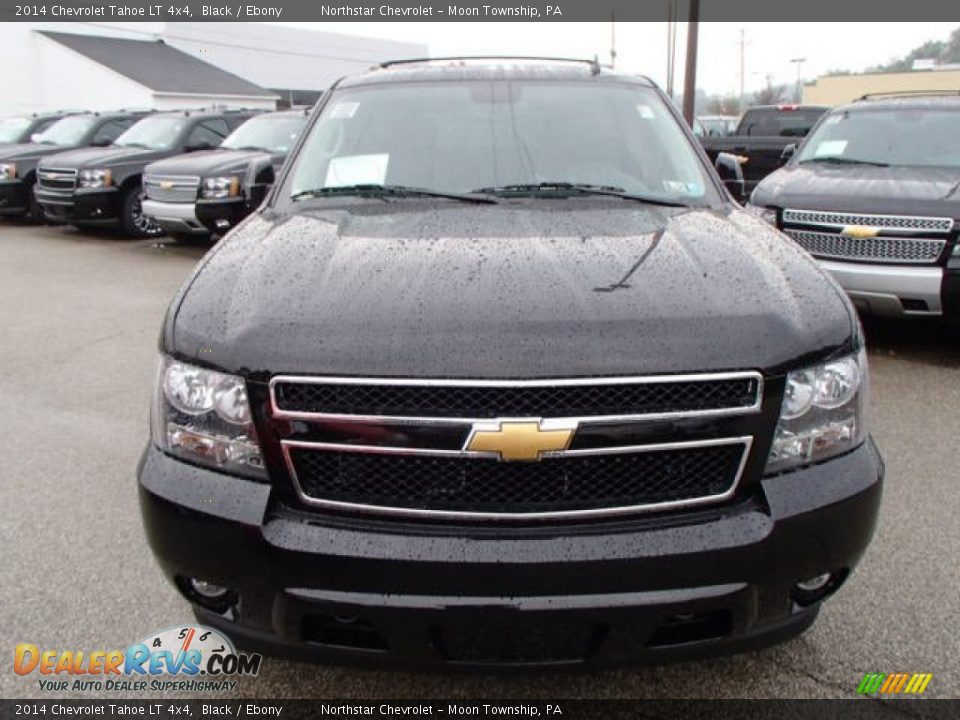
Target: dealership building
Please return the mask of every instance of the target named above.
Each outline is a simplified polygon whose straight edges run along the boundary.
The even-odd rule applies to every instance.
[[[917,93],[943,91],[960,93],[960,66],[931,64],[924,66],[916,62],[914,70],[899,72],[866,73],[854,74],[840,74],[818,77],[815,81],[805,84],[802,97],[805,104],[825,105],[833,106],[851,102],[865,95],[902,92],[913,92]]]
[[[339,77],[363,71],[383,60],[427,56],[428,48],[421,44],[346,35],[324,31],[256,23],[205,22],[201,23],[0,23],[0,44],[17,69],[6,73],[0,98],[0,116],[26,112],[71,109],[153,108],[160,109],[200,107],[214,105],[268,109],[312,102]]]

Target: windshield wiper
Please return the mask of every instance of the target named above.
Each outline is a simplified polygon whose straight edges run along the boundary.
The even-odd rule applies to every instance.
[[[563,182],[543,182],[539,183],[505,185],[497,187],[482,188],[472,191],[489,195],[498,194],[539,194],[554,195],[561,193],[596,196],[610,196],[645,203],[670,207],[688,207],[685,203],[661,198],[641,195],[627,192],[621,188],[610,186]]]
[[[828,157],[810,158],[802,160],[797,164],[803,164],[815,162],[834,164],[859,165],[866,165],[878,167],[889,167],[888,163],[857,159],[838,156],[826,156]]]
[[[295,193],[290,197],[294,201],[305,198],[310,198],[336,196],[400,197],[405,196],[418,196],[443,198],[481,204],[495,204],[499,201],[495,198],[476,194],[456,193],[417,187],[398,185],[368,184],[357,184],[353,185],[337,186],[316,188]]]

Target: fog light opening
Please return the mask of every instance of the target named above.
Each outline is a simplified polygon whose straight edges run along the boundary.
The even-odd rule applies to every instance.
[[[230,619],[234,619],[238,608],[239,596],[236,590],[200,578],[177,576],[176,584],[191,603]]]
[[[847,577],[848,569],[824,573],[796,582],[792,590],[793,599],[799,606],[807,606],[822,600],[836,591]]]
[[[190,583],[191,587],[197,594],[206,599],[215,600],[223,599],[229,591],[228,588],[203,580],[196,578],[191,578]]]

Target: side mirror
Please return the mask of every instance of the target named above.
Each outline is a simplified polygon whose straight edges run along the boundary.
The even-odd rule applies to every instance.
[[[780,157],[780,162],[781,166],[786,164],[794,155],[797,149],[797,143],[791,143],[784,147]]]
[[[210,143],[206,141],[199,141],[187,144],[184,149],[186,153],[197,151],[208,150],[213,149],[214,146]]]
[[[112,141],[108,138],[99,138],[101,139],[96,139],[92,141],[91,146],[94,147],[106,147],[111,145]]]
[[[740,161],[738,157],[729,153],[720,152],[717,156],[715,162],[715,167],[720,178],[726,187],[738,202],[742,203],[745,199],[745,185],[743,173]]]

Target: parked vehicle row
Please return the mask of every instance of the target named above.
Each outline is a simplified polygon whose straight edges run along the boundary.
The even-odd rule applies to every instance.
[[[129,237],[142,238],[168,233],[174,236],[222,234],[257,207],[305,122],[307,110],[262,114],[248,110],[205,109],[161,112],[141,111],[75,112],[62,115],[9,119],[6,136],[19,141],[31,129],[30,142],[0,144],[0,216],[32,215],[33,219],[79,226],[119,226]],[[42,120],[50,120],[43,132],[35,132]]]

